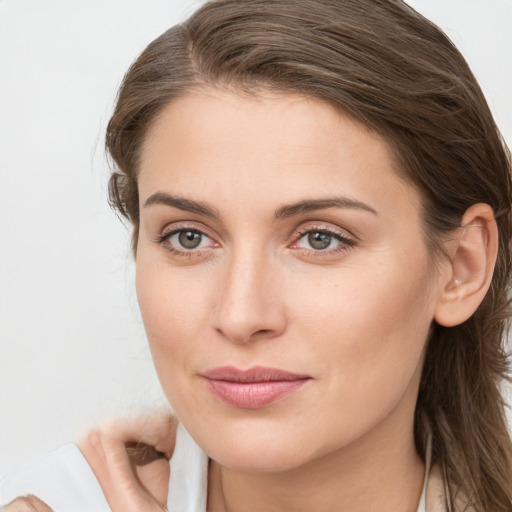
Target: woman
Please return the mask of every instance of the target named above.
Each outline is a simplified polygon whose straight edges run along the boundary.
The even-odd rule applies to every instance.
[[[510,245],[512,235],[510,158],[480,90],[465,61],[441,31],[400,1],[222,0],[207,3],[184,23],[166,32],[147,48],[126,74],[107,133],[107,147],[116,165],[110,184],[111,203],[132,222],[138,297],[154,361],[163,389],[181,423],[175,445],[173,425],[165,417],[138,428],[125,424],[92,432],[80,444],[88,473],[102,506],[117,510],[208,510],[431,511],[443,510],[510,511],[511,449],[499,386],[508,373],[503,345],[509,313]],[[132,470],[123,442],[142,441],[164,457]],[[70,460],[84,462],[80,454],[59,454],[58,468]]]

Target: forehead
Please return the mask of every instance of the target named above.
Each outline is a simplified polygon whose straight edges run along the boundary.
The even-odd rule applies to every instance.
[[[398,199],[419,206],[419,198],[414,188],[403,181],[398,175],[390,147],[382,137],[321,101],[293,94],[278,94],[267,92],[252,96],[211,88],[189,94],[174,101],[165,107],[150,127],[142,149],[139,182],[141,200],[161,189],[182,193],[194,199],[214,199],[225,203],[240,198],[246,206],[248,197],[264,203],[301,200],[305,194],[322,197],[341,193],[379,204],[386,201],[391,204]]]

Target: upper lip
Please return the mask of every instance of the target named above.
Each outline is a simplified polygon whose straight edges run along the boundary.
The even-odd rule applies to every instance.
[[[264,367],[258,366],[243,370],[232,366],[224,366],[211,369],[202,374],[206,379],[243,383],[269,382],[276,381],[283,381],[304,380],[311,377],[304,374],[298,374],[276,368]]]

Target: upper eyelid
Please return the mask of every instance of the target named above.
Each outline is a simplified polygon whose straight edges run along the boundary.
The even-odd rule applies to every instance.
[[[339,236],[341,238],[350,239],[355,242],[358,238],[348,230],[343,228],[335,227],[326,225],[322,223],[318,223],[308,225],[308,224],[301,226],[294,231],[294,236],[302,236],[307,233],[313,231],[326,232],[335,235]]]
[[[214,235],[212,235],[211,230],[207,229],[206,227],[198,226],[196,222],[175,222],[165,226],[161,231],[160,234],[161,237],[165,237],[176,233],[182,231],[188,230],[197,232],[203,234],[209,238],[214,239]]]
[[[358,237],[353,234],[350,230],[333,225],[329,222],[315,221],[308,221],[293,229],[288,237],[289,243],[293,243],[299,238],[311,231],[323,231],[340,238],[353,241],[354,243],[358,241]],[[223,238],[215,233],[202,223],[197,221],[176,221],[165,226],[160,232],[159,238],[162,240],[169,237],[178,232],[186,230],[196,231],[209,238],[217,244]]]

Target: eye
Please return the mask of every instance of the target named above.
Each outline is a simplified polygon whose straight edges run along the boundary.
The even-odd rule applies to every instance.
[[[219,246],[218,244],[203,232],[197,229],[188,227],[174,227],[176,228],[165,231],[156,241],[162,245],[168,251],[177,256],[190,256],[202,254],[202,249],[206,249]]]
[[[299,246],[303,247],[306,245],[310,246],[305,248],[312,248],[316,250],[323,250],[327,249],[332,248],[333,244],[335,247],[339,242],[333,235],[327,232],[321,231],[311,231],[301,237],[298,242]]]
[[[331,228],[301,228],[297,234],[294,242],[290,247],[293,249],[300,249],[307,255],[315,256],[321,253],[325,253],[325,255],[334,254],[347,250],[356,245],[356,240],[341,232],[336,231]]]
[[[178,245],[182,248],[187,249],[196,249],[200,247],[202,242],[203,242],[203,238],[207,238],[201,233],[196,231],[188,230],[181,230],[169,237],[169,242]]]

